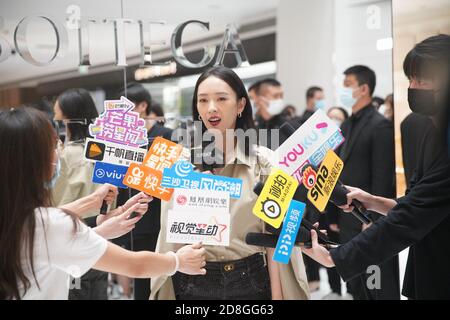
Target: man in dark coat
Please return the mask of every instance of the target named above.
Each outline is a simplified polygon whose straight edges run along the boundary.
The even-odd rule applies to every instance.
[[[357,187],[379,196],[388,197],[395,197],[395,166],[393,124],[381,115],[372,104],[372,95],[375,88],[376,80],[375,73],[366,66],[357,65],[349,68],[345,72],[344,86],[352,91],[352,98],[348,97],[348,104],[352,103],[352,115],[342,124],[341,129],[346,140],[338,152],[344,163],[344,168],[340,179],[344,184]],[[355,299],[400,299],[398,257],[394,257],[380,265],[382,288],[367,288],[367,278],[368,274],[351,280],[348,284],[348,289]],[[340,242],[344,243],[351,240],[367,227],[353,216],[342,212],[338,217],[338,223],[340,231]],[[371,212],[372,219],[376,220],[382,216],[377,213]],[[343,102],[347,101],[343,98]]]
[[[318,244],[316,232],[311,232],[313,247],[302,251],[326,267],[335,266],[344,280],[348,281],[366,272],[367,267],[388,260],[409,246],[409,253],[402,294],[411,299],[450,299],[450,164],[448,140],[448,116],[450,104],[449,92],[450,66],[448,58],[450,54],[450,36],[441,34],[426,39],[414,47],[407,55],[404,62],[404,71],[410,82],[408,90],[408,103],[413,112],[431,117],[433,124],[427,128],[420,146],[418,163],[405,196],[396,200],[372,195],[362,190],[350,188],[351,192],[347,195],[348,205],[341,207],[346,211],[352,211],[351,201],[357,199],[366,207],[386,215],[386,217],[378,220],[369,228],[347,243],[329,251]]]

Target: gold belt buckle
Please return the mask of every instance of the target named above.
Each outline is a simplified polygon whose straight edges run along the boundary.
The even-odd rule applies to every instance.
[[[235,264],[232,263],[224,265],[224,269],[226,272],[230,272],[234,270],[234,265]]]

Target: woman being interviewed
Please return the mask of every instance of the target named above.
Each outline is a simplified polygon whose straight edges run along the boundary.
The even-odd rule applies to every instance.
[[[83,224],[75,214],[51,207],[51,186],[57,174],[55,169],[59,159],[56,151],[57,139],[54,129],[43,113],[33,109],[23,107],[0,112],[0,152],[3,164],[0,168],[0,235],[0,300],[11,299],[67,299],[69,290],[69,276],[78,277],[84,274],[89,268],[135,277],[148,278],[178,271],[193,274],[204,274],[204,250],[200,244],[184,247],[176,253],[164,254],[157,254],[150,252],[130,252],[110,243],[90,228]],[[102,187],[96,192],[96,208],[100,207],[103,200],[107,198],[109,187]],[[140,204],[136,204],[127,211],[129,216]]]
[[[254,128],[251,105],[245,87],[241,80],[232,70],[219,66],[210,69],[200,76],[195,87],[193,99],[193,118],[202,121],[202,131],[214,134],[216,148],[224,155],[224,168],[214,170],[213,174],[243,179],[242,192],[240,199],[230,199],[230,239],[229,246],[206,246],[206,275],[201,277],[185,275],[178,273],[171,277],[163,276],[152,279],[150,299],[190,299],[201,300],[212,299],[216,300],[227,299],[308,299],[308,289],[304,266],[300,250],[294,249],[290,263],[286,265],[277,264],[272,259],[274,249],[246,245],[245,238],[248,232],[264,232],[264,222],[251,213],[257,197],[253,190],[255,184],[265,178],[270,171],[270,149],[245,144],[245,139],[239,139],[239,133],[247,133]],[[172,206],[172,202],[163,202],[161,210],[161,229],[157,246],[157,252],[163,252],[177,248],[176,244],[166,243],[166,227],[168,211]]]

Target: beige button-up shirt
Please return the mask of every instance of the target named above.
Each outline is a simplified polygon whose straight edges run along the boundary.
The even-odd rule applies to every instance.
[[[243,182],[241,198],[230,200],[230,245],[226,247],[222,246],[206,246],[206,261],[227,261],[245,258],[259,252],[265,252],[265,248],[246,244],[245,239],[248,232],[264,232],[264,222],[251,213],[257,197],[253,190],[254,185],[260,181],[264,181],[270,173],[272,166],[269,160],[273,155],[272,151],[263,147],[257,147],[256,152],[246,156],[242,148],[237,147],[235,151],[235,155],[220,172],[221,176],[240,178]],[[293,250],[290,263],[286,265],[279,263],[283,295],[284,299],[309,299],[309,291],[301,250],[297,247]],[[172,282],[170,276],[162,276],[151,279],[151,294],[150,299],[175,299]],[[181,245],[166,242],[166,227],[168,210],[172,208],[172,201],[162,202],[161,209],[161,228],[157,245],[156,252],[164,253],[170,251],[176,251]]]
[[[87,161],[84,157],[84,142],[69,142],[60,152],[61,172],[52,191],[54,206],[58,207],[74,201],[91,194],[95,191],[98,186],[92,182],[94,164]],[[83,218],[93,216],[98,214],[98,210],[83,215]]]

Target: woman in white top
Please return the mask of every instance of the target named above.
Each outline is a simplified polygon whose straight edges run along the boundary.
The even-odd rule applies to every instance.
[[[55,179],[56,168],[59,161],[56,150],[56,135],[46,116],[37,110],[26,108],[11,109],[0,113],[0,153],[2,157],[2,166],[0,166],[0,180],[2,184],[0,191],[0,299],[67,299],[70,286],[69,276],[79,277],[90,268],[135,277],[149,278],[179,271],[188,274],[205,274],[205,252],[200,243],[183,247],[175,253],[158,254],[150,252],[130,252],[111,243],[81,222],[76,214],[67,210],[70,206],[60,209],[52,208],[50,187]],[[104,199],[111,200],[111,195],[108,199],[109,186],[105,186],[97,191],[91,202],[99,208]],[[122,214],[128,215],[139,207],[138,203]],[[72,208],[81,208],[84,200],[80,200],[81,205]]]

